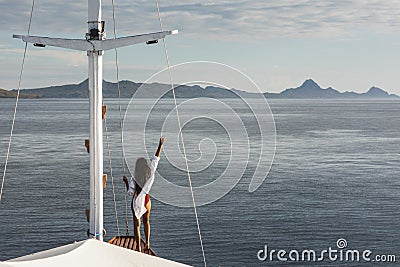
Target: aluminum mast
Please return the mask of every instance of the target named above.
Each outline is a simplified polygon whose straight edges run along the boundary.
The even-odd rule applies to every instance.
[[[102,119],[102,82],[103,62],[102,58],[104,51],[117,48],[145,42],[153,43],[156,40],[161,39],[170,34],[178,34],[177,30],[152,33],[105,40],[104,23],[101,17],[101,0],[88,0],[88,33],[86,33],[86,39],[73,39],[55,38],[24,35],[13,35],[14,38],[20,38],[25,42],[34,43],[35,46],[44,47],[47,45],[82,51],[87,51],[88,60],[89,98],[90,108],[89,112],[90,130],[90,231],[90,238],[95,238],[99,240],[103,240],[103,189],[102,185],[103,173],[103,142]]]

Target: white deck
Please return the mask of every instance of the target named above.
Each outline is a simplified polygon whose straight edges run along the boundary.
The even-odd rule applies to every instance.
[[[123,248],[100,241],[92,239],[78,242],[49,250],[10,260],[6,262],[0,262],[0,267],[22,266],[36,267],[57,266],[55,267],[73,266],[79,267],[80,266],[94,266],[98,267],[107,266],[120,266],[141,267],[148,266],[148,267],[159,266],[166,267],[189,266],[161,258],[152,256]]]

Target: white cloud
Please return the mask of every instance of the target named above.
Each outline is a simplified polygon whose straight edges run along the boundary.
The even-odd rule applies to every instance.
[[[84,53],[80,52],[68,51],[60,50],[38,49],[34,49],[30,50],[29,47],[27,51],[27,56],[34,58],[36,57],[40,59],[41,61],[56,60],[60,61],[66,65],[74,67],[81,66],[86,66],[87,60]],[[17,56],[23,56],[24,48],[8,48],[0,47],[0,51],[2,55],[6,54],[9,56],[13,54]]]
[[[397,62],[394,57],[384,58],[385,54],[380,57],[385,61],[385,71],[366,72],[366,66],[354,54],[375,59],[367,53],[356,53],[359,46],[353,45],[345,48],[342,53],[324,54],[321,61],[321,53],[317,54],[309,49],[307,61],[301,61],[301,57],[286,57],[287,51],[278,51],[283,40],[274,40],[274,38],[297,38],[287,50],[293,51],[297,46],[301,52],[307,48],[305,44],[313,43],[315,39],[328,38],[317,44],[340,39],[357,39],[361,45],[369,41],[368,34],[385,33],[390,37],[384,41],[387,49],[387,42],[397,42],[400,28],[400,11],[397,0],[327,0],[323,1],[303,0],[185,0],[159,0],[164,26],[169,29],[178,28],[181,33],[179,38],[192,38],[183,45],[191,45],[196,50],[183,49],[182,53],[176,53],[179,60],[213,60],[225,62],[227,59],[241,68],[253,68],[249,76],[258,75],[262,87],[267,89],[276,88],[283,89],[288,84],[295,84],[306,78],[320,79],[324,84],[329,84],[328,74],[335,80],[343,80],[343,89],[345,81],[351,84],[346,87],[354,87],[365,88],[353,77],[355,69],[365,76],[373,76],[377,80],[388,81],[384,88],[397,88],[397,77],[393,74],[398,66],[390,67],[387,61]],[[56,1],[50,0],[36,0],[35,12],[33,17],[31,34],[83,38],[86,31],[87,1],[83,0]],[[0,10],[2,10],[0,34],[0,65],[4,70],[1,76],[1,85],[10,87],[14,86],[9,77],[18,72],[23,45],[20,40],[11,40],[12,33],[26,33],[32,0],[0,0]],[[65,82],[75,81],[86,77],[86,57],[83,53],[69,51],[34,49],[30,47],[28,61],[35,64],[34,73],[40,75],[39,71],[35,72],[40,64],[44,64],[42,73],[47,73]],[[118,36],[159,30],[154,0],[115,0]],[[242,55],[237,56],[238,49],[218,45],[220,41],[235,41],[241,45],[254,41],[269,39],[273,40],[266,45],[269,50],[258,47],[258,54],[273,50],[278,54],[276,63],[287,67],[275,72],[272,78],[265,78],[271,57],[256,57],[248,47],[243,46],[243,51],[248,53],[248,60]],[[121,54],[121,77],[138,81],[160,67],[156,61],[139,59],[137,54],[127,54],[125,61]],[[106,21],[107,37],[112,38],[112,24],[111,1],[103,1],[103,17]],[[331,67],[339,70],[342,76],[332,74],[323,63],[335,61],[335,55],[341,57],[344,67],[351,62],[355,68]],[[304,62],[310,66],[299,74],[290,68],[297,59],[302,64],[295,64],[293,68],[302,68]],[[216,42],[215,51],[204,51],[205,47],[213,49],[212,42],[204,45],[203,39]],[[105,59],[105,70],[111,70],[114,63],[108,57],[108,63]],[[29,82],[29,86],[39,84],[38,79],[32,78]],[[60,59],[68,69],[60,70],[54,66],[60,66]],[[274,85],[270,80],[275,77],[280,77]],[[136,62],[146,62],[147,65],[137,65]],[[40,81],[41,85],[46,85],[48,81]],[[343,42],[344,47],[352,42]],[[315,69],[321,69],[321,73],[316,73]],[[309,38],[305,43],[303,38]]]
[[[392,0],[385,1],[377,0],[328,0],[324,1],[302,0],[275,0],[263,1],[245,0],[231,1],[219,0],[211,1],[189,0],[182,1],[162,0],[160,4],[163,19],[166,27],[171,28],[180,28],[186,36],[199,36],[216,39],[224,38],[231,39],[242,37],[260,38],[269,37],[306,36],[313,37],[336,36],[344,36],[352,34],[354,30],[361,29],[379,32],[397,32],[400,25],[400,10],[398,6],[398,1]],[[80,36],[85,30],[87,3],[81,0],[73,0],[61,2],[48,0],[37,1],[32,24],[32,33],[50,33],[60,35],[67,33]],[[125,34],[159,29],[154,1],[141,1],[116,0],[116,6],[117,24],[118,32]],[[27,27],[31,1],[27,0],[13,1],[0,0],[0,8],[3,14],[0,18],[3,30],[25,32]],[[108,35],[112,37],[111,1],[103,2],[103,13],[107,23]]]

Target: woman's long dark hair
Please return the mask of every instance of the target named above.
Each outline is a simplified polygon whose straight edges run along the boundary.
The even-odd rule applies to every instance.
[[[146,159],[142,157],[137,159],[135,167],[135,173],[134,177],[135,181],[138,186],[136,189],[137,193],[139,193],[150,177],[151,175],[151,170]]]

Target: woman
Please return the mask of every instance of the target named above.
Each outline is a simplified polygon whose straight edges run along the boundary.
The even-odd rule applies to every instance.
[[[159,162],[161,152],[165,137],[161,137],[159,141],[159,145],[154,157],[151,161],[149,166],[146,158],[138,158],[136,162],[134,178],[132,176],[128,184],[128,179],[124,175],[123,180],[127,189],[127,193],[133,196],[131,204],[131,208],[133,213],[134,227],[134,233],[136,242],[138,245],[138,251],[141,252],[140,218],[143,216],[144,231],[146,239],[145,252],[148,252],[150,245],[150,216],[151,204],[149,192],[154,181],[154,174]]]

